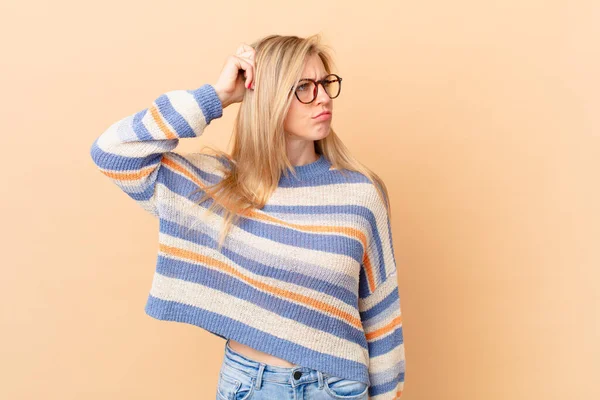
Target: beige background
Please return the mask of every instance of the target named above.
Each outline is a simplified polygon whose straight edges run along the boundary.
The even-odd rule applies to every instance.
[[[2,72],[3,180],[1,202],[4,217],[1,292],[0,399],[213,399],[225,341],[191,325],[156,321],[143,313],[156,261],[158,224],[96,169],[88,152],[93,140],[114,121],[148,106],[159,94],[172,89],[192,89],[216,81],[225,58],[241,44],[270,33],[306,35],[319,32],[334,49],[338,74],[344,78],[342,94],[335,102],[333,125],[354,154],[381,175],[389,186],[394,214],[392,223],[399,272],[407,361],[405,400],[600,399],[597,377],[599,372],[600,160],[599,78],[600,64],[600,4],[596,1],[448,1],[294,2],[96,1],[11,2],[1,6]],[[205,143],[226,149],[236,109],[235,104],[199,138],[183,140],[177,151],[193,151]]]

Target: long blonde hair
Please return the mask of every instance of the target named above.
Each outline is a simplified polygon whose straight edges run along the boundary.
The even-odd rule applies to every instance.
[[[226,165],[217,163],[224,177],[214,185],[201,187],[193,192],[205,191],[205,195],[199,200],[198,205],[210,197],[214,200],[206,212],[223,211],[224,226],[219,239],[219,252],[231,227],[242,216],[249,216],[254,208],[261,209],[278,186],[282,173],[286,175],[289,168],[295,177],[295,171],[286,154],[284,121],[291,103],[294,99],[293,93],[302,74],[307,57],[316,54],[321,58],[327,72],[331,74],[334,63],[329,48],[321,43],[320,33],[304,38],[293,36],[269,35],[251,44],[255,51],[255,61],[254,90],[246,90],[234,122],[233,135],[233,144],[231,155],[206,145],[214,154],[226,161]],[[391,218],[391,209],[386,186],[379,176],[354,158],[332,128],[325,138],[315,141],[315,151],[329,160],[333,167],[343,173],[347,170],[360,172],[376,185],[378,193],[386,205],[388,213]]]

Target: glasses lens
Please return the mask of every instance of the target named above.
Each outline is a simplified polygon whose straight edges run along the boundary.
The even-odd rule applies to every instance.
[[[323,85],[328,95],[332,98],[334,98],[338,96],[340,92],[341,87],[340,82],[335,75],[331,75],[326,78],[326,79]]]
[[[300,81],[296,89],[296,93],[300,101],[306,103],[307,103],[313,100],[315,86],[313,82],[309,81]]]

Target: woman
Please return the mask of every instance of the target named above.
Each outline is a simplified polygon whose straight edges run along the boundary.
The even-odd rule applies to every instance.
[[[352,156],[331,127],[334,99],[340,94],[342,78],[332,72],[332,58],[317,34],[309,37],[270,35],[248,46],[244,44],[228,58],[217,81],[192,90],[175,90],[160,95],[149,107],[114,123],[92,144],[91,155],[100,170],[151,214],[160,219],[159,249],[155,274],[145,310],[153,318],[190,323],[227,340],[217,388],[217,399],[398,399],[403,391],[405,364],[402,323],[387,190],[381,179]],[[177,154],[173,151],[181,138],[199,137],[212,120],[221,117],[224,107],[241,102],[235,122],[231,154],[212,149],[214,153]]]

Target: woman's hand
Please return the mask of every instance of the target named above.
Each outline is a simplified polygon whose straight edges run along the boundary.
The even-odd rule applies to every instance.
[[[242,44],[237,50],[235,54],[228,57],[217,81],[213,86],[219,97],[222,103],[223,109],[230,104],[242,101],[246,90],[254,90],[254,65],[255,49],[246,44]]]

